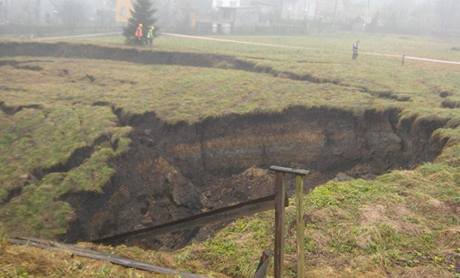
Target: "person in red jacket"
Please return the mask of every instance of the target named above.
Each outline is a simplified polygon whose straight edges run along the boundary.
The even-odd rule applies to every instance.
[[[144,24],[140,23],[137,28],[135,34],[136,39],[137,37],[138,42],[142,43],[142,40],[144,36],[143,31],[143,25]]]

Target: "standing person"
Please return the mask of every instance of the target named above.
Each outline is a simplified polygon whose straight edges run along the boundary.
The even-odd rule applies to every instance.
[[[358,58],[359,50],[359,45],[360,41],[359,40],[353,43],[353,52],[352,59],[355,60]]]
[[[149,46],[153,47],[153,42],[155,34],[155,27],[152,25],[149,29],[147,35],[147,39]]]
[[[135,34],[136,40],[137,38],[138,43],[142,44],[143,42],[143,36],[144,38],[143,29],[143,24],[141,23],[140,22],[136,30]]]

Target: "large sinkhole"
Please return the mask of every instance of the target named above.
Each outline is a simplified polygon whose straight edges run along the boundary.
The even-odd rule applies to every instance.
[[[311,188],[334,178],[371,178],[394,169],[411,168],[422,162],[433,160],[440,152],[445,142],[433,135],[433,131],[443,126],[445,121],[437,119],[401,118],[398,110],[375,111],[371,110],[358,114],[341,110],[320,108],[312,109],[294,107],[278,113],[257,113],[246,115],[232,115],[207,119],[195,124],[180,123],[171,125],[157,118],[154,113],[135,116],[124,115],[120,110],[118,115],[122,123],[134,127],[131,135],[132,143],[129,151],[111,162],[117,172],[101,194],[93,193],[81,193],[68,195],[64,198],[76,209],[76,218],[65,237],[68,241],[91,240],[188,217],[203,212],[266,196],[273,192],[272,178],[266,170],[271,164],[309,169],[313,171],[306,181],[306,186]],[[217,228],[212,226],[160,236],[151,235],[130,239],[127,243],[152,248],[164,247],[177,248],[185,245],[193,239],[203,238]]]

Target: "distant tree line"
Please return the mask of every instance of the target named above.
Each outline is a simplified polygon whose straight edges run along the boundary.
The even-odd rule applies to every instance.
[[[424,34],[460,35],[460,0],[454,0],[388,0],[378,9],[371,14],[371,20],[367,27],[367,31],[379,31],[401,33]]]
[[[308,31],[314,29],[320,32],[328,30],[357,30],[373,32],[385,32],[419,34],[460,35],[460,0],[240,0],[242,4],[249,6],[259,5],[265,9],[273,8],[275,12],[263,14],[273,17],[264,20],[276,27],[276,25],[297,26],[299,30],[304,30]],[[0,25],[6,22],[33,26],[42,24],[50,26],[64,26],[70,29],[97,23],[96,7],[104,5],[106,10],[114,10],[116,0],[0,0]],[[154,0],[158,25],[165,30],[173,30],[177,32],[193,32],[192,22],[209,21],[213,12],[212,5],[213,0]],[[295,11],[287,9],[283,11],[295,13],[295,22],[286,22],[294,18],[288,15],[283,22],[280,18],[281,14],[276,12],[281,10],[280,5],[295,7]],[[22,13],[8,16],[8,6],[14,7]],[[99,17],[110,23],[111,14],[104,14]],[[130,22],[130,33],[133,27]]]

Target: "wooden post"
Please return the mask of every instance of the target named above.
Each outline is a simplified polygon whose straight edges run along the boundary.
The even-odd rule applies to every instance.
[[[303,209],[304,184],[304,177],[300,175],[296,175],[296,204],[297,232],[296,236],[297,248],[297,278],[304,278],[304,232]]]
[[[275,178],[275,191],[276,195],[275,200],[275,239],[274,270],[275,278],[282,278],[283,276],[284,247],[284,228],[285,206],[285,199],[286,193],[283,173],[277,172]]]
[[[264,251],[260,259],[259,264],[257,268],[256,272],[253,278],[266,278],[268,270],[268,269],[272,255],[271,251],[266,251],[268,250]]]
[[[406,65],[405,64],[405,60],[406,56],[404,53],[402,56],[402,66]]]
[[[275,263],[274,270],[275,278],[282,278],[283,272],[284,248],[284,228],[285,206],[288,202],[286,192],[284,180],[284,174],[291,174],[296,176],[297,208],[297,231],[298,271],[298,277],[303,277],[304,269],[304,251],[303,247],[304,239],[303,209],[302,210],[303,194],[303,177],[309,174],[309,171],[300,169],[289,168],[277,166],[271,166],[270,170],[276,172],[275,181],[275,255],[274,259]]]

